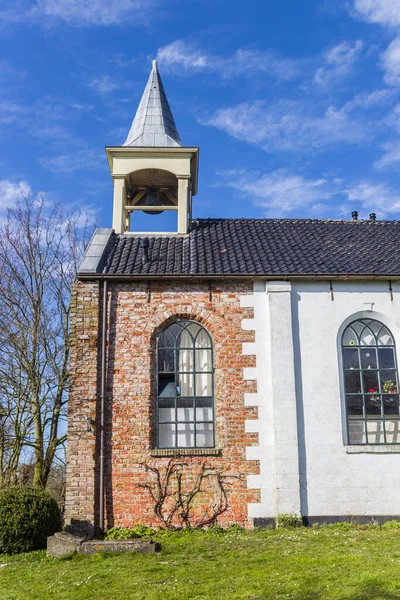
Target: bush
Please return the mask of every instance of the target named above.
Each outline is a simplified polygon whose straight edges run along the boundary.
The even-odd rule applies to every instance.
[[[382,526],[383,529],[400,529],[400,521],[395,520],[391,520],[383,523]]]
[[[14,554],[46,548],[47,537],[61,530],[62,525],[60,511],[56,502],[48,493],[43,490],[26,487],[14,487],[0,490],[0,554]]]
[[[114,527],[105,532],[104,540],[128,540],[132,539],[149,537],[156,533],[154,529],[139,524],[135,524],[133,528],[122,528]]]
[[[303,524],[302,517],[295,513],[282,513],[277,516],[276,521],[276,528],[282,528],[301,527]]]

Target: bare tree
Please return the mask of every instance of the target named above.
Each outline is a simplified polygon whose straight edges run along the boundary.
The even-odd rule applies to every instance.
[[[67,439],[64,424],[67,399],[69,347],[69,302],[71,288],[88,234],[88,227],[81,214],[66,214],[59,206],[48,208],[44,197],[22,199],[15,208],[9,209],[7,216],[0,225],[0,403],[3,417],[0,417],[0,462],[3,484],[11,483],[16,479],[20,458],[29,454],[34,466],[34,486],[45,487],[57,452]]]

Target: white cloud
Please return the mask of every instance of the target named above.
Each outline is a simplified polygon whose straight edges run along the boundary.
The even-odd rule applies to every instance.
[[[391,167],[400,165],[400,144],[399,140],[394,142],[390,142],[386,144],[383,144],[382,149],[385,151],[381,158],[374,163],[374,167],[380,170],[384,170]]]
[[[42,157],[38,159],[39,164],[44,168],[54,173],[65,175],[69,175],[81,170],[103,168],[104,166],[104,159],[103,155],[97,152],[84,148],[73,152],[52,156]]]
[[[387,84],[391,86],[400,86],[400,37],[396,37],[381,56],[381,60],[382,66],[385,72],[385,76],[384,79]]]
[[[0,180],[0,210],[3,210],[7,208],[15,205],[17,201],[29,196],[32,192],[30,185],[26,181],[12,182],[8,180]]]
[[[157,58],[163,68],[178,72],[193,73],[204,71],[215,73],[227,78],[239,75],[253,77],[255,72],[262,74],[269,74],[285,80],[300,76],[302,72],[300,65],[305,65],[305,61],[280,58],[269,51],[264,52],[242,49],[237,50],[232,56],[222,57],[204,52],[192,45],[181,40],[177,40],[159,49],[157,53]]]
[[[322,111],[313,106],[311,102],[282,101],[271,105],[264,101],[260,101],[253,103],[243,103],[233,107],[218,110],[208,119],[200,122],[205,125],[210,125],[222,130],[234,137],[260,147],[269,152],[294,152],[303,150],[316,151],[338,143],[359,143],[368,141],[372,135],[372,124],[369,128],[362,119],[356,118],[351,113],[353,109],[350,105],[346,105],[340,109],[329,107]]]
[[[400,26],[400,4],[399,0],[355,0],[354,5],[354,9],[356,16],[367,22],[379,24],[392,28],[396,28]]]
[[[61,20],[72,26],[88,26],[92,25],[103,26],[118,25],[126,23],[140,23],[155,3],[155,0],[120,0],[116,1],[104,0],[37,0],[33,3],[29,0],[16,1],[8,8],[0,11],[0,18],[7,22],[13,22],[22,21],[27,19],[41,22],[45,19]]]
[[[359,57],[363,48],[363,44],[361,40],[357,40],[354,44],[347,42],[343,42],[330,49],[324,56],[325,64],[316,71],[314,79],[317,84],[324,87],[331,85],[350,74],[355,63]]]
[[[400,210],[400,195],[390,188],[387,183],[360,182],[349,187],[346,191],[349,201],[356,203],[361,204],[361,209],[367,213],[375,212],[379,220],[389,215],[397,214]]]
[[[101,95],[105,95],[114,91],[122,89],[126,89],[132,87],[132,83],[114,79],[106,74],[94,79],[89,83],[89,87]]]
[[[253,204],[262,208],[265,216],[274,217],[295,214],[302,217],[305,211],[309,214],[323,211],[327,207],[324,203],[336,193],[335,184],[324,178],[316,179],[308,179],[300,175],[291,173],[283,168],[270,173],[263,174],[251,172],[244,170],[234,170],[222,173],[223,184],[238,190],[242,195],[251,199]]]

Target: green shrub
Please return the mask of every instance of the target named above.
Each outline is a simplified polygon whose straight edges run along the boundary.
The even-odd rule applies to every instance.
[[[62,528],[60,511],[56,502],[48,493],[43,490],[25,487],[14,487],[0,490],[0,553],[9,554],[14,554],[46,548],[47,538]]]
[[[121,528],[115,527],[110,529],[106,531],[104,539],[107,540],[127,540],[132,539],[149,537],[157,532],[155,530],[149,527],[138,524],[135,524],[133,528]]]
[[[301,527],[303,524],[301,516],[295,513],[282,513],[277,516],[276,521],[276,527],[278,528]]]
[[[400,521],[396,520],[389,520],[391,521],[386,521],[386,522],[382,524],[382,528],[385,529],[400,529]]]

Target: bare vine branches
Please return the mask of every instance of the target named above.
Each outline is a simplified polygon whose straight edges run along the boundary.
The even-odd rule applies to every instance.
[[[216,524],[220,516],[229,509],[229,489],[240,476],[228,474],[211,466],[204,459],[199,465],[198,471],[193,475],[193,465],[171,458],[165,467],[161,468],[140,462],[139,467],[143,469],[148,477],[148,482],[137,484],[141,488],[147,490],[153,503],[154,513],[166,528],[172,530],[187,528],[199,529]]]

